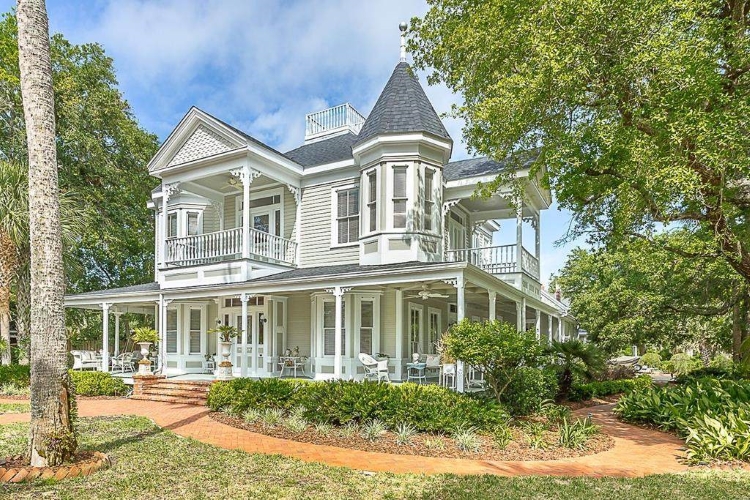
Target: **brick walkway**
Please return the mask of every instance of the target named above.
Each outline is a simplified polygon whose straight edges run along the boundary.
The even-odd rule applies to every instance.
[[[674,436],[621,423],[611,414],[612,404],[578,410],[579,416],[592,413],[594,422],[615,440],[614,446],[608,451],[589,456],[551,461],[491,461],[422,457],[369,452],[296,442],[262,435],[224,425],[210,418],[205,407],[156,402],[121,399],[117,400],[80,400],[78,406],[79,417],[111,415],[138,415],[150,418],[158,425],[183,436],[226,449],[240,449],[250,453],[278,454],[305,460],[369,471],[385,471],[397,473],[417,473],[494,474],[506,476],[530,475],[635,477],[658,473],[672,473],[688,469],[676,459],[683,454],[680,449],[683,443]],[[30,414],[2,414],[0,424],[28,421]],[[0,399],[0,403],[20,401]]]

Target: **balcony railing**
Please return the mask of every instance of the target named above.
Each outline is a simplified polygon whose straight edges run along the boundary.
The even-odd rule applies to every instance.
[[[166,265],[173,266],[186,266],[204,264],[239,258],[243,255],[243,228],[234,228],[229,230],[183,237],[171,238],[166,241]],[[292,265],[296,265],[296,242],[251,228],[249,238],[248,254],[253,258],[268,261]]]
[[[504,274],[517,272],[517,245],[508,245],[473,248],[446,250],[446,260],[453,262],[460,261],[467,262],[476,266],[491,274]],[[522,270],[538,280],[539,278],[539,263],[537,259],[524,249],[522,249],[522,259],[521,257]]]
[[[340,129],[349,128],[353,133],[358,134],[364,123],[365,117],[350,105],[347,103],[306,115],[306,140],[329,133]]]

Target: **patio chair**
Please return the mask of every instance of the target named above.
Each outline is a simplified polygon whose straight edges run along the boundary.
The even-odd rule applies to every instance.
[[[484,373],[472,366],[469,366],[466,372],[466,392],[477,392],[485,390],[487,388],[486,383],[484,379]]]
[[[455,389],[456,365],[452,363],[443,365],[440,374],[440,384],[445,387],[452,389]],[[448,383],[448,379],[450,379],[450,386]]]
[[[425,369],[425,377],[432,373],[437,378],[439,378],[441,369],[440,356],[438,355],[427,355],[425,361],[426,366]]]
[[[371,380],[375,379],[379,381],[384,380],[390,383],[388,368],[388,359],[378,361],[367,353],[360,353],[358,357],[365,370],[365,378]]]
[[[119,355],[112,358],[112,369],[115,373],[118,369],[121,373],[125,373],[126,369],[131,372],[135,371],[132,360],[132,353],[124,353]]]

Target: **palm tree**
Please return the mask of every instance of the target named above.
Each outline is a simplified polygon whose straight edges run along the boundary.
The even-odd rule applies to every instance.
[[[57,466],[72,456],[77,446],[71,411],[74,401],[67,369],[64,299],[65,286],[59,204],[54,105],[47,11],[44,0],[18,0],[17,11],[20,78],[29,156],[29,218],[31,262],[31,416],[29,440],[29,455],[32,466]]]
[[[0,339],[5,341],[0,357],[1,364],[10,364],[10,305],[11,287],[17,275],[21,262],[20,248],[28,239],[28,216],[27,173],[24,167],[17,163],[5,162],[0,162]]]
[[[559,379],[559,395],[564,398],[568,396],[575,377],[579,377],[589,380],[605,368],[604,353],[594,344],[581,342],[580,340],[571,340],[566,342],[552,341],[547,351],[556,359]]]

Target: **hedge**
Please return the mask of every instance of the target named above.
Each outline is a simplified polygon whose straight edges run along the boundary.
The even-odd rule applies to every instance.
[[[610,380],[580,384],[573,384],[568,399],[571,401],[580,401],[589,400],[596,397],[601,397],[628,392],[634,389],[641,388],[646,388],[652,386],[652,380],[648,375],[643,375],[633,379]]]
[[[29,365],[24,365],[12,364],[10,365],[0,365],[0,386],[9,385],[13,385],[19,387],[28,387],[30,384],[30,369]]]
[[[427,432],[451,432],[459,428],[474,427],[478,430],[492,430],[509,419],[508,411],[493,400],[457,393],[438,386],[407,383],[396,385],[366,381],[362,382],[347,381],[307,382],[273,379],[252,380],[248,379],[235,379],[231,381],[213,383],[208,394],[208,406],[214,411],[225,411],[240,414],[251,408],[259,410],[277,408],[288,412],[299,408],[311,422],[345,425],[351,422],[362,423],[377,419],[392,428],[404,423],[414,426],[417,430]]]
[[[128,393],[129,388],[120,378],[114,377],[109,373],[94,371],[75,371],[69,370],[69,372],[76,394],[80,396],[121,396]]]

